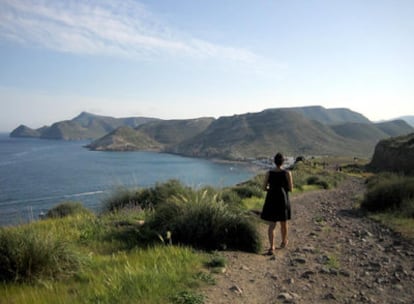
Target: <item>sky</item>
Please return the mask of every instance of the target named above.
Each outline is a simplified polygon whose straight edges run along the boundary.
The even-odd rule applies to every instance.
[[[183,0],[145,0],[141,1],[129,0],[0,0],[0,131],[9,132],[21,124],[34,128],[73,118],[83,111],[114,117],[142,116],[169,119],[183,119],[209,116],[218,117],[276,108],[317,105],[327,108],[347,108],[362,114],[373,121],[385,120],[405,115],[414,115],[414,0],[211,0],[205,1]]]

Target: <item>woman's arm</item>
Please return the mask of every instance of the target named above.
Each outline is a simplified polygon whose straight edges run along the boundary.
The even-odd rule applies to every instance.
[[[267,172],[265,176],[265,177],[262,187],[263,190],[266,191],[268,190],[268,186],[269,172]]]
[[[291,193],[293,190],[293,180],[292,175],[290,171],[287,171],[288,187],[288,189]]]

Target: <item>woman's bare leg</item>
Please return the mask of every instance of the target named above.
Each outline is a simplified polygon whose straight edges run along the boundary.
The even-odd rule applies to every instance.
[[[268,249],[273,250],[275,249],[274,242],[275,234],[276,222],[271,222],[273,223],[269,223],[268,231],[268,235],[270,247],[270,248]]]
[[[287,221],[282,221],[284,222],[280,222],[281,226],[281,236],[282,240],[281,247],[283,248],[287,246],[288,242],[288,237],[287,239],[288,233],[288,226]]]

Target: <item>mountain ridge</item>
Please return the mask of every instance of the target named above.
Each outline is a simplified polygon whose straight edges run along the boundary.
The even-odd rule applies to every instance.
[[[288,154],[294,155],[301,154],[312,155],[329,154],[339,154],[343,151],[358,155],[365,154],[370,147],[352,139],[347,139],[339,135],[329,126],[318,121],[308,119],[299,112],[291,109],[282,108],[280,109],[269,109],[256,113],[251,113],[229,117],[222,117],[212,123],[209,128],[198,137],[182,143],[169,152],[199,157],[235,159],[265,157],[271,155],[276,151],[283,151]]]
[[[282,108],[280,109],[292,110],[300,113],[309,119],[318,121],[322,123],[331,125],[349,122],[362,123],[370,123],[371,121],[360,113],[351,110],[346,108],[333,108],[327,109],[321,106],[317,105],[312,106],[298,107],[292,107]]]
[[[282,151],[286,154],[295,155],[350,155],[366,157],[373,154],[375,145],[379,140],[390,136],[412,132],[414,129],[402,121],[395,121],[380,123],[373,123],[358,113],[345,109],[337,109],[333,111],[319,107],[307,107],[306,109],[300,108],[281,108],[267,109],[260,112],[233,115],[220,117],[203,126],[204,130],[200,129],[191,136],[191,134],[185,139],[168,142],[157,136],[153,127],[160,122],[153,122],[137,127],[137,131],[142,132],[160,143],[160,151],[194,157],[240,160],[268,157],[278,151]],[[174,130],[172,123],[177,121],[172,120],[160,123]],[[98,139],[93,149],[105,150],[105,146],[100,144]],[[131,142],[130,145],[139,145],[142,143],[135,143]],[[181,120],[185,124],[188,120]]]
[[[371,156],[378,141],[385,138],[407,134],[414,131],[413,127],[403,120],[398,120],[376,123],[372,122],[361,114],[345,108],[327,109],[321,106],[310,106],[306,107],[272,108],[258,112],[224,116],[218,118],[204,117],[189,119],[176,119],[164,120],[155,118],[141,117],[116,118],[83,112],[71,120],[63,121],[35,130],[22,125],[15,129],[10,135],[16,137],[33,137],[70,140],[85,139],[93,139],[88,148],[92,150],[109,151],[120,151],[143,150],[166,152],[195,157],[228,159],[233,160],[267,157],[279,151],[292,155],[350,155],[366,157]]]
[[[407,116],[402,116],[395,119],[403,120],[409,124],[410,125],[414,127],[414,115],[405,115]]]

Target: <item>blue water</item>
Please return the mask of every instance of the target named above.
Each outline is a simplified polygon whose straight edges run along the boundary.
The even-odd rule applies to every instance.
[[[37,219],[39,214],[64,201],[79,201],[92,210],[97,211],[101,208],[103,200],[112,194],[115,189],[122,187],[132,188],[153,186],[156,182],[162,182],[172,178],[177,179],[189,186],[198,187],[209,185],[219,187],[229,186],[248,179],[252,177],[254,173],[245,166],[225,163],[217,163],[202,159],[191,158],[168,154],[147,152],[100,152],[90,151],[83,146],[88,142],[32,139],[22,138],[9,138],[7,134],[0,134],[0,225],[18,224],[30,220]]]

